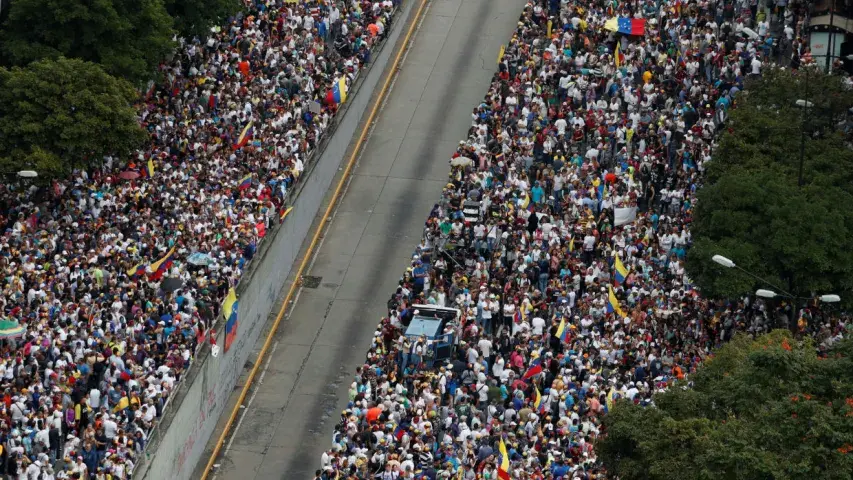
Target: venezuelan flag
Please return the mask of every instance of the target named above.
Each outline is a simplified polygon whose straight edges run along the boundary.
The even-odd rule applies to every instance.
[[[250,121],[242,131],[235,145],[234,144],[234,149],[240,148],[246,145],[251,138],[253,137],[254,131],[253,121]]]
[[[289,213],[293,210],[293,207],[289,207],[287,208],[282,210],[282,211],[280,214],[280,221],[284,221],[284,220]]]
[[[243,177],[240,181],[237,187],[241,190],[247,189],[247,188],[251,187],[252,181],[252,174],[250,173]]]
[[[498,478],[501,480],[510,480],[509,470],[510,466],[509,458],[505,444],[502,437],[499,443],[499,450],[501,457],[500,464],[498,470]]]
[[[393,434],[395,439],[397,439],[397,441],[400,441],[405,434],[407,428],[400,424],[396,426]]]
[[[556,334],[559,339],[563,342],[568,342],[568,335],[570,330],[566,324],[565,318],[562,318],[560,323],[558,326]]]
[[[617,40],[614,58],[616,68],[619,69],[624,61],[624,56],[621,52],[620,44]]]
[[[530,378],[541,373],[543,369],[540,358],[536,358],[531,364],[527,371],[524,373],[523,378],[525,380]]]
[[[629,272],[622,262],[619,256],[616,254],[614,263],[615,271],[615,280],[618,285],[623,283],[627,277]]]
[[[231,287],[223,303],[222,311],[226,321],[225,353],[227,352],[236,338],[238,327],[238,311],[239,303],[237,299],[236,293],[233,287]]]
[[[539,412],[542,402],[541,395],[537,387],[534,385],[535,396],[534,399],[534,407],[535,411]]]
[[[159,280],[166,272],[173,262],[175,247],[173,246],[167,253],[166,255],[159,260],[151,264],[150,267],[151,272],[148,277],[153,280]]]
[[[346,78],[343,76],[338,80],[333,87],[332,92],[332,96],[335,103],[341,104],[345,102],[347,98],[348,88],[346,82]]]
[[[127,396],[123,396],[120,400],[113,408],[113,413],[117,413],[129,407],[130,403],[130,402]]]
[[[608,285],[608,296],[607,313],[615,312],[619,317],[624,317],[625,315],[621,308],[611,285]]]
[[[613,17],[605,22],[604,29],[611,31],[618,32],[627,35],[636,35],[640,36],[645,34],[646,19],[635,19],[624,17]]]
[[[149,158],[145,169],[144,169],[148,177],[153,177],[155,172],[154,161],[153,163],[153,158]]]
[[[144,265],[141,263],[133,267],[126,272],[129,277],[133,278],[140,275],[144,273],[145,269]]]

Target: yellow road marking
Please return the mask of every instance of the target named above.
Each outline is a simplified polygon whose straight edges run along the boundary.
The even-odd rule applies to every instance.
[[[348,161],[343,175],[337,185],[332,198],[314,234],[304,257],[294,278],[296,279],[291,286],[284,300],[261,350],[250,372],[245,384],[222,432],[217,440],[213,451],[200,478],[206,480],[219,454],[230,429],[238,415],[242,404],[245,399],[267,351],[272,343],[273,338],[287,309],[289,303],[299,284],[298,280],[302,275],[310,259],[327,221],[334,209],[344,185],[352,170],[372,124],[381,106],[413,34],[423,12],[429,0],[422,0],[413,20],[404,38],[404,42],[398,51],[383,85],[357,141]]]

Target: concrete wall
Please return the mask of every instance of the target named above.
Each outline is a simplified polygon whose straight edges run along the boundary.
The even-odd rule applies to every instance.
[[[373,56],[373,64],[362,72],[350,94],[345,111],[340,112],[335,129],[318,150],[319,154],[310,163],[301,183],[288,203],[294,207],[282,226],[271,229],[237,288],[239,303],[238,315],[239,323],[237,337],[228,352],[223,352],[225,341],[224,323],[220,320],[216,328],[220,355],[216,358],[210,356],[208,346],[203,346],[166,409],[161,422],[151,433],[147,450],[136,469],[134,478],[183,480],[190,478],[197,463],[207,459],[202,457],[208,441],[224,409],[247,360],[271,314],[276,314],[281,306],[276,303],[276,296],[289,275],[324,197],[341,165],[343,157],[362,118],[367,112],[372,93],[382,79],[383,70],[396,54],[393,49],[403,30],[415,2],[406,1],[393,24],[389,38]]]

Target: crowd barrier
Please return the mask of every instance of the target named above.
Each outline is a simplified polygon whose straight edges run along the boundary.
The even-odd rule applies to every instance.
[[[238,298],[236,326],[230,346],[226,351],[226,325],[223,317],[214,326],[219,354],[212,357],[209,344],[203,345],[173,396],[164,409],[160,423],[151,432],[145,451],[134,471],[134,479],[190,479],[197,464],[204,458],[207,444],[252,351],[271,316],[279,312],[278,294],[295,264],[298,254],[340,165],[355,132],[368,108],[373,92],[393,54],[393,50],[410,15],[414,2],[404,2],[396,14],[388,36],[372,53],[372,63],[361,71],[326,138],[317,149],[292,196],[288,199],[287,206],[293,208],[281,224],[271,228],[236,289]]]

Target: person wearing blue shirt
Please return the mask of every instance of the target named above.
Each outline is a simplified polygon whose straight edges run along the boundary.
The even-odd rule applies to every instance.
[[[733,86],[732,86],[729,91],[729,95],[731,98],[735,98],[738,93],[740,92],[741,88],[737,85]]]
[[[414,291],[415,295],[416,295],[423,291],[425,284],[425,279],[427,274],[425,269],[421,261],[417,261],[415,269],[414,267],[412,274],[414,278],[415,286]]]
[[[565,478],[570,472],[568,466],[564,464],[564,460],[561,458],[557,458],[551,468],[552,476],[556,479]]]
[[[619,93],[619,86],[620,85],[615,82],[609,86],[609,94],[611,98],[615,96]]]
[[[537,204],[541,204],[545,193],[541,186],[539,181],[536,181],[534,186],[531,190],[532,201]]]
[[[550,0],[549,3],[549,10],[551,15],[556,15],[559,13],[560,9],[560,0]]]

